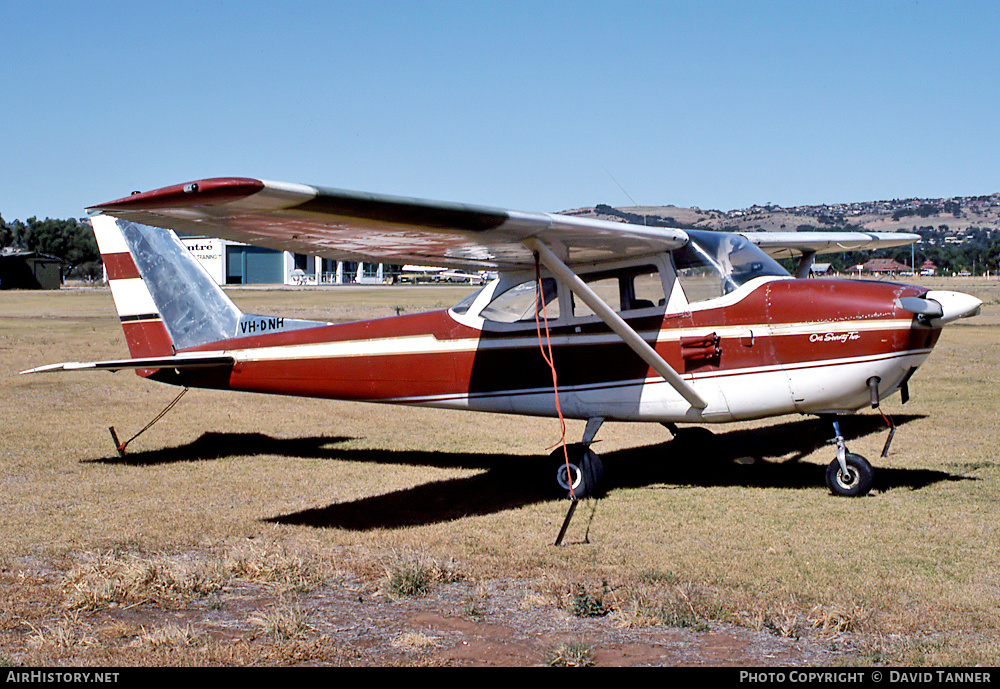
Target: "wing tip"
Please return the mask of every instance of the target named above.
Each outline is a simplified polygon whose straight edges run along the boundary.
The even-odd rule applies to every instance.
[[[232,355],[218,352],[196,352],[191,354],[156,357],[146,357],[127,359],[89,362],[66,362],[45,365],[23,371],[19,374],[29,374],[62,371],[103,370],[115,372],[120,370],[127,369],[190,368],[214,367],[219,366],[233,366],[236,361]]]
[[[231,177],[221,177],[200,180],[161,188],[144,192],[135,192],[129,196],[93,206],[87,207],[89,212],[143,210],[154,209],[166,206],[171,208],[222,204],[245,198],[263,190],[266,186],[263,181],[251,178]]]

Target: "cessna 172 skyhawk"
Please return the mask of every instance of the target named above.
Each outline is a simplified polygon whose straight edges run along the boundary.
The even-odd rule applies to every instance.
[[[970,295],[881,282],[795,279],[774,258],[801,257],[796,276],[803,278],[818,253],[906,245],[917,235],[850,233],[728,233],[649,227],[545,213],[529,213],[240,178],[216,178],[139,193],[91,208],[92,222],[132,359],[48,365],[27,371],[136,369],[139,375],[175,385],[587,420],[583,440],[560,453],[555,472],[558,483],[574,500],[596,490],[603,469],[590,445],[604,420],[705,424],[792,414],[831,415],[838,449],[827,471],[827,484],[836,495],[864,495],[872,486],[872,467],[864,458],[848,452],[835,419],[901,389],[932,350],[945,323],[977,313],[981,302]],[[446,311],[343,324],[249,315],[236,308],[170,229],[335,259],[443,266],[460,270],[497,271],[499,277]]]

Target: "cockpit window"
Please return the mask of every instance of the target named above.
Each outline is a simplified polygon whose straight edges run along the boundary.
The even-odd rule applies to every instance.
[[[673,258],[678,278],[689,302],[697,302],[724,296],[754,278],[762,276],[789,276],[788,272],[750,241],[738,235],[699,231],[688,231],[690,240],[686,246],[673,252]]]
[[[545,317],[550,320],[559,318],[559,306],[557,284],[555,278],[542,278],[543,301],[538,301],[537,296],[538,283],[534,280],[523,282],[502,293],[493,299],[480,313],[484,319],[503,323],[513,323],[525,321],[534,321],[537,312],[541,316],[541,303],[545,304]]]
[[[586,275],[581,278],[607,304],[616,311],[621,312],[663,306],[665,301],[662,279],[656,267],[652,265],[645,265]],[[575,317],[586,317],[595,314],[577,295],[573,295],[573,312]]]
[[[532,279],[515,284],[507,289],[503,283],[496,289],[500,290],[478,314],[487,321],[509,324],[534,322],[537,314],[541,318],[543,303],[545,319],[552,321],[562,318],[562,307],[567,307],[574,318],[587,318],[596,315],[580,298],[568,291],[564,298],[565,303],[560,304],[559,285],[555,278],[545,276],[542,280],[542,300],[538,299],[538,281]],[[617,312],[625,312],[664,307],[666,300],[660,269],[655,265],[648,264],[584,274],[580,277],[601,299]],[[457,315],[468,313],[479,293],[468,297],[451,309]]]

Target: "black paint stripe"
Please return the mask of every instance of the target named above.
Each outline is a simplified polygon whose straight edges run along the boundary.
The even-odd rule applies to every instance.
[[[494,229],[509,219],[508,213],[500,209],[452,203],[439,202],[377,194],[318,188],[318,196],[294,207],[294,211],[304,211],[348,219],[371,221],[378,225],[395,225],[414,226],[431,229],[465,230],[474,232]]]
[[[120,322],[148,321],[149,320],[162,320],[161,316],[157,313],[152,313],[150,314],[128,315],[120,316]]]

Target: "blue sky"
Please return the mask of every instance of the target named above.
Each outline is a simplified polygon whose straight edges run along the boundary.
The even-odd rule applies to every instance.
[[[555,211],[601,203],[632,205],[620,186],[640,205],[672,204],[725,210],[767,203],[788,205],[914,197],[990,194],[1000,191],[1000,6],[993,2],[576,2],[191,2],[5,1],[1,4],[0,213],[4,219],[81,216],[86,206],[157,187],[213,176],[244,176],[536,211]]]

